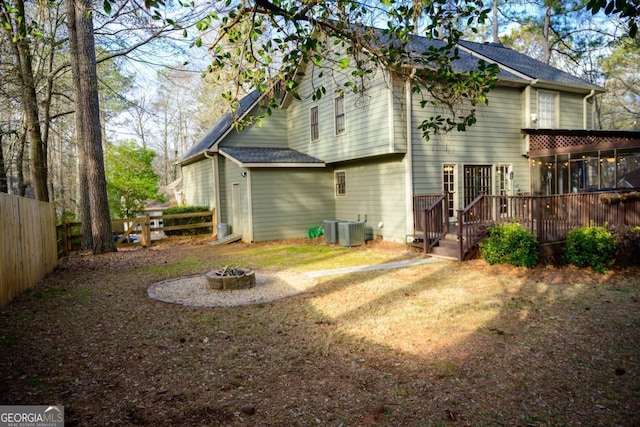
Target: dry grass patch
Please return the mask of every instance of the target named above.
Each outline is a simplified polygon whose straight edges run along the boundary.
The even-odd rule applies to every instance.
[[[505,266],[489,267],[483,261],[449,262],[320,278],[317,286],[306,293],[272,303],[230,308],[183,307],[147,299],[146,290],[152,282],[207,271],[214,264],[234,264],[299,272],[407,258],[402,246],[384,245],[345,250],[304,240],[264,245],[231,245],[216,248],[194,240],[176,247],[166,242],[150,250],[129,251],[103,256],[75,256],[65,260],[53,275],[0,312],[0,402],[19,404],[64,404],[68,426],[165,426],[188,425],[353,426],[640,425],[640,291],[638,270],[615,271],[603,276],[571,268],[522,269]]]

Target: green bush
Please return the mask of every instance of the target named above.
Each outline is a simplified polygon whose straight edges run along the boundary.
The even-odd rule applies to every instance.
[[[616,242],[612,234],[603,226],[593,226],[589,227],[581,227],[571,230],[567,234],[567,239],[565,251],[565,261],[580,267],[591,267],[595,272],[604,273],[613,264],[616,251]]]
[[[184,218],[168,218],[163,220],[163,227],[178,225],[197,224],[212,221],[212,215],[205,215],[203,216],[199,216]],[[189,228],[177,230],[165,230],[165,235],[170,236],[184,236],[200,234],[212,234],[212,227],[203,227],[201,228]],[[163,210],[163,215],[169,215],[187,213],[192,213],[210,211],[209,207],[203,206],[179,206],[175,207],[169,208]]]
[[[488,238],[480,244],[481,256],[491,265],[505,263],[517,266],[533,267],[537,264],[538,254],[537,234],[531,232],[524,228],[518,223],[512,222],[493,226],[488,229]]]
[[[621,265],[640,265],[640,257],[637,255],[640,254],[640,226],[617,226],[609,229],[616,242],[616,254],[615,263]]]

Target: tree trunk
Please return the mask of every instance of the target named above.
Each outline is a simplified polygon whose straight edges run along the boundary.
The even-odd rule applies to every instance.
[[[550,29],[551,27],[551,18],[553,11],[551,6],[547,6],[545,13],[543,27],[543,38],[542,42],[543,54],[542,62],[549,64],[551,57]]]
[[[72,70],[76,75],[73,80],[77,82],[76,91],[76,122],[80,124],[76,132],[79,143],[84,149],[84,156],[79,152],[79,157],[84,158],[84,175],[80,169],[82,175],[86,176],[90,211],[90,219],[84,217],[82,222],[90,220],[93,254],[117,251],[113,239],[108,203],[102,144],[95,50],[91,12],[91,3],[87,0],[67,0],[67,7],[69,32],[74,34],[76,57],[71,59],[73,63]]]
[[[37,200],[49,201],[47,182],[47,163],[45,142],[42,138],[39,116],[37,96],[32,64],[32,58],[27,33],[24,0],[17,0],[16,5],[18,9],[18,19],[17,27],[18,39],[15,44],[17,57],[19,62],[21,78],[22,99],[26,117],[26,121],[30,144],[30,151],[32,182]]]
[[[2,140],[3,140],[3,134],[0,130],[0,193],[8,193],[7,177],[7,173],[5,165]]]
[[[493,5],[492,16],[493,20],[492,25],[492,41],[495,43],[500,43],[499,34],[498,11],[498,0],[493,0]]]
[[[79,216],[81,220],[81,232],[82,236],[81,247],[84,251],[93,247],[91,220],[91,207],[89,197],[89,190],[87,176],[85,153],[84,141],[82,137],[83,133],[84,113],[80,100],[81,96],[77,91],[74,99],[75,107],[76,144],[77,148],[77,167],[78,205],[77,205]],[[66,2],[67,19],[69,31],[70,55],[70,60],[72,71],[72,77],[73,87],[80,88],[80,74],[79,67],[77,33],[75,23],[75,2],[70,0]]]
[[[28,185],[24,180],[24,153],[26,145],[26,129],[23,127],[21,130],[19,146],[16,159],[16,173],[18,193],[19,196],[24,197],[26,193],[26,189]]]

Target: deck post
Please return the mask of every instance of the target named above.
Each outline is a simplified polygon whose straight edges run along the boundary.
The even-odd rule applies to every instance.
[[[463,231],[462,233],[463,227],[463,210],[457,210],[457,220],[458,224],[457,231],[457,237],[459,252],[459,256],[458,254],[459,261],[463,261],[464,251],[464,246]]]

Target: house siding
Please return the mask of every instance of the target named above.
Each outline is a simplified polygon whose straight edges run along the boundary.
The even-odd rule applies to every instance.
[[[463,206],[463,171],[465,165],[487,165],[512,164],[514,173],[512,184],[514,189],[516,185],[522,191],[529,191],[529,168],[527,159],[523,157],[523,137],[520,132],[522,121],[522,101],[521,92],[518,88],[498,87],[489,92],[489,105],[481,105],[477,111],[477,123],[463,132],[452,131],[442,134],[432,135],[430,140],[426,143],[417,127],[422,120],[431,116],[434,112],[420,108],[419,99],[414,98],[412,112],[412,125],[414,194],[439,194],[443,192],[442,164],[456,164],[458,190],[458,208]]]
[[[183,182],[184,201],[187,206],[206,206],[212,209],[215,207],[215,195],[213,173],[213,163],[211,159],[207,158],[181,167]]]
[[[273,110],[271,116],[262,120],[261,127],[256,123],[247,126],[240,131],[236,130],[232,130],[225,139],[221,147],[267,147],[284,148],[288,147],[287,120],[287,115],[286,111],[278,110]],[[252,113],[257,113],[257,108]]]
[[[402,155],[395,155],[379,159],[339,164],[335,165],[335,170],[344,170],[346,175],[346,189],[347,195],[341,197],[335,196],[335,218],[342,220],[367,220],[365,225],[375,237],[381,237],[385,240],[397,242],[404,242],[406,237],[405,194],[405,169]]]
[[[538,114],[538,93],[541,91],[546,92],[557,93],[559,97],[557,115],[558,113],[559,123],[558,128],[571,129],[581,129],[584,127],[583,118],[583,100],[586,94],[575,93],[544,89],[531,89],[530,108],[531,114]],[[588,104],[587,113],[587,127],[591,126],[590,110],[591,112],[590,104]],[[535,123],[530,123],[530,126],[535,128],[540,127]],[[529,127],[525,125],[524,127]]]
[[[344,100],[346,129],[344,134],[336,136],[334,106],[336,92],[352,70],[341,70],[337,71],[325,70],[322,78],[317,77],[320,70],[314,68],[312,78],[303,79],[299,91],[303,100],[293,102],[288,109],[289,147],[323,160],[328,163],[343,161],[390,153],[395,150],[404,152],[406,144],[402,145],[402,141],[397,141],[396,146],[392,140],[395,130],[390,132],[389,112],[390,108],[390,83],[388,73],[378,70],[365,80],[365,89],[357,94],[345,90]],[[318,105],[319,123],[319,139],[311,142],[309,112],[311,107]],[[319,101],[313,101],[311,97],[320,84],[326,87],[326,93]]]
[[[282,169],[256,168],[251,171],[251,189],[253,228],[253,241],[264,241],[281,239],[306,237],[308,229],[319,224],[325,219],[335,218],[333,198],[333,175],[331,170],[321,169],[304,169],[300,168]]]
[[[584,95],[580,94],[568,93],[564,92],[560,94],[560,128],[571,129],[582,129],[584,125],[583,120],[583,101]]]

